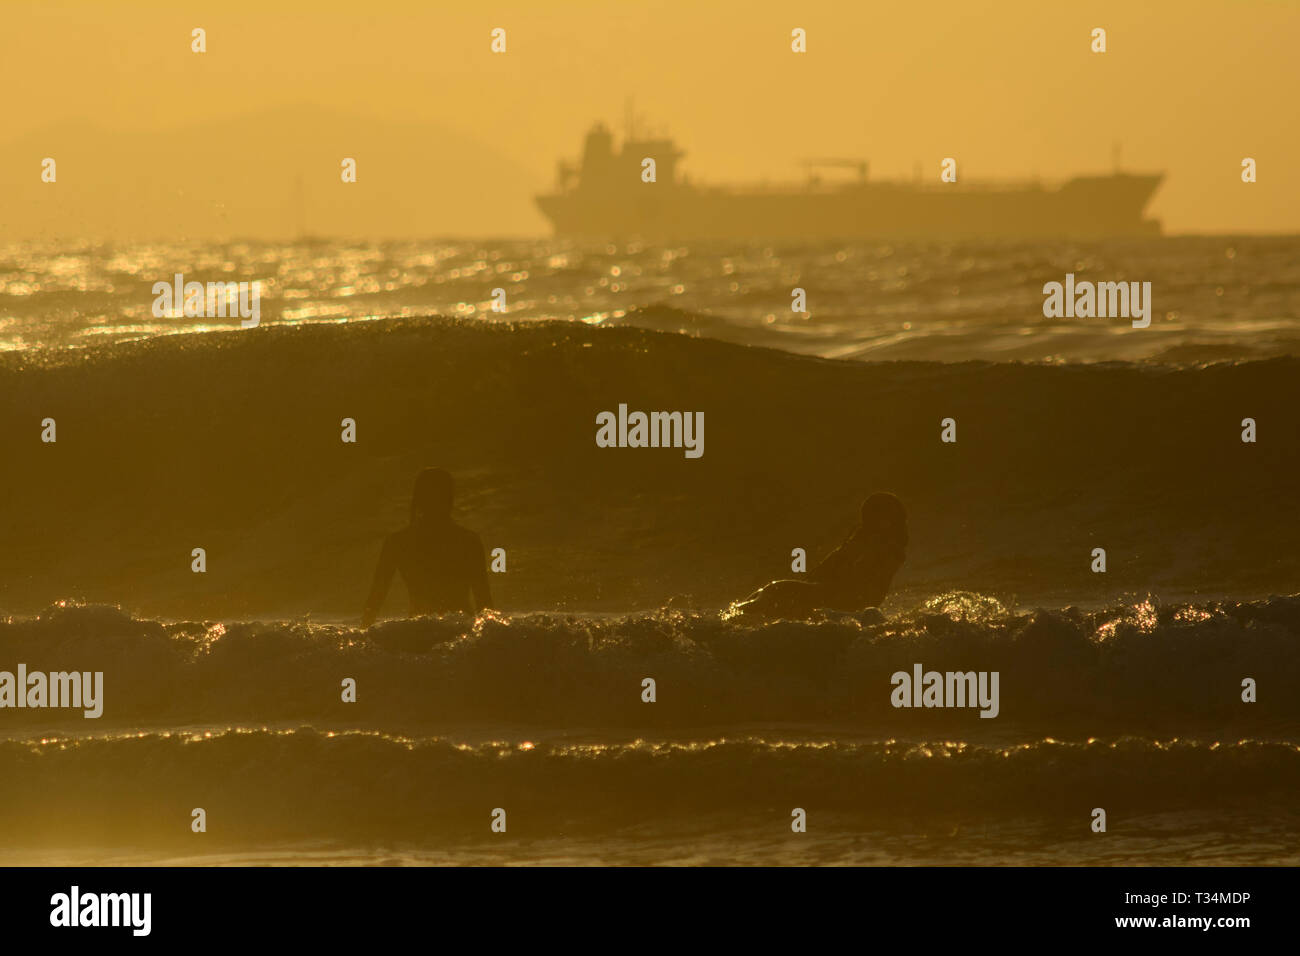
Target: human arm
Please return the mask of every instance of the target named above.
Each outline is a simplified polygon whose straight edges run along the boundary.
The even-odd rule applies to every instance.
[[[809,572],[808,579],[821,582],[829,582],[840,578],[861,555],[864,543],[861,529],[857,529],[852,534]]]
[[[471,551],[474,566],[470,577],[472,594],[476,611],[481,611],[492,606],[485,552],[480,538],[475,534]]]
[[[396,564],[391,537],[385,540],[375,571],[371,589],[363,610],[361,625],[367,627],[373,624],[386,596],[396,569]]]

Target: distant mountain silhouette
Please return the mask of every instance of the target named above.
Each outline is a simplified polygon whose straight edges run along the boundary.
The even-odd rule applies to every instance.
[[[180,125],[162,130],[106,129],[92,122],[60,124],[26,136],[0,149],[0,239],[89,237],[119,239],[292,238],[304,231],[313,236],[371,238],[539,234],[547,228],[530,199],[543,182],[481,141],[458,131],[426,125],[403,125],[306,105]],[[358,160],[358,182],[345,185],[339,178],[344,156]],[[53,185],[40,182],[41,159],[56,159],[58,180]]]

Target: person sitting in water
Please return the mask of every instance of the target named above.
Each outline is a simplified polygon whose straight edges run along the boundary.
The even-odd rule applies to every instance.
[[[362,616],[362,627],[373,623],[385,598],[395,571],[400,573],[408,591],[411,615],[482,610],[492,605],[483,546],[478,535],[452,521],[450,515],[454,491],[453,477],[441,468],[427,468],[417,476],[411,501],[410,526],[390,534],[385,540]]]
[[[888,493],[876,493],[867,498],[861,509],[861,524],[849,537],[802,580],[780,580],[770,583],[731,607],[726,617],[740,616],[802,618],[820,608],[852,612],[879,605],[886,595],[893,578],[903,563],[908,539],[905,508],[897,497]]]

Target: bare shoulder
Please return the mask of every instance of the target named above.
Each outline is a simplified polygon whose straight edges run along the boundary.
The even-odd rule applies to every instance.
[[[482,544],[480,536],[475,532],[459,524],[453,523],[453,534],[456,540],[468,548],[478,549],[482,550]]]

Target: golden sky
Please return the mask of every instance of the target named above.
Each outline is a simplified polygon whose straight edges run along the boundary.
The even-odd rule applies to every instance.
[[[557,159],[576,157],[586,127],[601,118],[620,130],[627,96],[651,125],[665,128],[687,152],[683,168],[697,181],[797,180],[799,159],[811,156],[866,157],[874,176],[910,178],[915,164],[937,178],[940,159],[952,155],[965,179],[1037,175],[1049,180],[1110,169],[1117,142],[1125,168],[1169,175],[1148,211],[1171,232],[1300,232],[1300,130],[1294,100],[1300,88],[1300,0],[908,0],[904,2],[788,0],[365,2],[0,1],[0,77],[7,96],[0,142],[0,239],[81,235],[142,238],[293,235],[300,213],[313,234],[375,236],[541,235],[548,230],[530,198],[551,186]],[[1246,155],[1258,160],[1258,184],[1242,184],[1239,164]],[[58,184],[40,183],[40,162],[47,155],[58,162]],[[339,182],[339,160],[358,159],[358,184]],[[808,53],[790,53],[790,30],[808,32]],[[488,50],[493,27],[507,29],[507,53]],[[1107,29],[1108,52],[1090,52],[1092,28]],[[191,29],[207,30],[208,53],[191,53]]]

